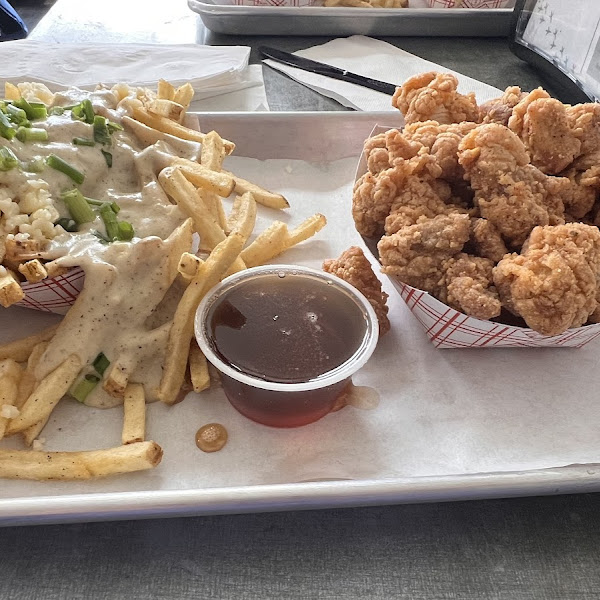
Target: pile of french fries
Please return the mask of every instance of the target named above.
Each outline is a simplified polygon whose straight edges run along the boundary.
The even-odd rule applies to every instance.
[[[284,210],[290,206],[283,196],[266,190],[223,169],[223,160],[236,147],[215,132],[201,133],[182,124],[193,93],[190,84],[177,89],[162,80],[155,95],[147,90],[137,92],[132,102],[133,118],[124,117],[124,126],[147,143],[181,139],[202,142],[200,163],[178,158],[160,172],[158,179],[165,192],[187,215],[200,239],[199,253],[180,252],[178,263],[179,282],[184,290],[169,327],[167,345],[158,397],[163,402],[171,406],[191,389],[200,392],[210,387],[211,378],[208,363],[196,343],[193,333],[194,316],[198,305],[206,293],[224,277],[240,270],[265,263],[319,231],[327,223],[323,215],[315,214],[291,231],[284,222],[275,221],[248,243],[254,231],[258,205]],[[35,449],[36,443],[53,410],[80,375],[84,366],[77,355],[72,355],[39,382],[35,377],[37,363],[55,335],[61,335],[60,324],[37,334],[0,346],[0,441],[4,436],[19,434],[26,446],[33,446],[34,450],[0,450],[0,477],[42,480],[69,480],[86,479],[153,468],[161,462],[162,450],[156,442],[145,440],[146,403],[143,382],[130,380],[131,373],[116,360],[104,375],[102,385],[109,394],[123,399],[122,445],[104,450],[73,452],[47,452]],[[222,200],[234,194],[234,199],[228,215]],[[132,93],[129,88],[117,85],[116,93],[124,97]]]

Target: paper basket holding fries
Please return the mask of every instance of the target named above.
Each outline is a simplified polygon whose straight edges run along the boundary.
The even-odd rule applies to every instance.
[[[513,348],[530,347],[581,347],[600,335],[600,323],[587,325],[567,330],[561,334],[553,336],[545,336],[529,328],[496,321],[478,319],[467,315],[445,304],[427,292],[410,286],[393,276],[388,277],[405,302],[411,312],[423,327],[429,340],[438,348],[509,347]],[[367,170],[367,161],[364,151],[359,160],[355,180],[359,179]],[[364,238],[365,244],[375,259],[379,262],[377,247],[378,240]],[[373,128],[369,138],[393,128],[377,125]]]
[[[80,268],[72,268],[67,273],[50,278],[47,278],[35,283],[24,282],[21,286],[26,296],[16,305],[40,311],[64,315],[74,303],[83,286],[85,275],[84,271]]]

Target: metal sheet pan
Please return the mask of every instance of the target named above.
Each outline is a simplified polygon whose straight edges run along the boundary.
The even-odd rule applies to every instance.
[[[250,6],[226,5],[198,0],[188,0],[189,7],[199,14],[205,26],[215,33],[238,35],[344,36],[358,34],[374,36],[398,36],[505,37],[511,33],[512,9],[398,9],[327,7]]]
[[[267,480],[250,485],[223,487],[191,487],[183,480],[178,482],[179,488],[161,485],[160,474],[153,478],[139,473],[144,488],[136,491],[119,491],[125,484],[117,477],[97,482],[91,493],[73,494],[67,492],[53,493],[50,488],[37,487],[36,495],[0,498],[0,525],[52,523],[289,510],[489,498],[549,494],[591,492],[600,490],[600,468],[592,459],[589,464],[569,464],[574,461],[566,459],[555,468],[524,470],[507,469],[493,472],[470,472],[421,476],[388,477],[270,484]],[[236,154],[261,159],[274,158],[308,160],[323,163],[345,158],[358,158],[364,140],[377,123],[400,124],[400,116],[393,113],[273,113],[209,114],[199,116],[204,130],[214,129],[237,143]],[[43,321],[44,314],[24,310],[30,321]],[[573,409],[565,419],[577,429],[577,414]],[[9,315],[0,313],[0,342],[3,324]],[[522,425],[520,413],[515,413],[517,432]],[[480,363],[491,359],[491,354],[480,354]],[[487,449],[493,454],[498,449],[492,446]],[[168,468],[178,465],[175,459]],[[11,484],[0,480],[0,486]],[[564,436],[570,430],[562,428]],[[256,132],[269,132],[261,136]]]

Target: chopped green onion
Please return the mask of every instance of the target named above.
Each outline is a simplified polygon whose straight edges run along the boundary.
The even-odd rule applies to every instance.
[[[118,224],[119,230],[119,241],[130,241],[134,236],[134,230],[132,225],[128,222],[124,221],[120,221]]]
[[[76,105],[71,108],[71,114],[74,119],[83,121],[91,125],[94,121],[94,115],[92,103],[89,99],[86,99],[77,105]]]
[[[96,214],[90,207],[81,193],[78,189],[72,189],[61,194],[61,198],[65,203],[69,211],[71,218],[76,221],[78,225],[85,223],[91,222],[95,220]]]
[[[13,106],[22,109],[26,114],[28,119],[33,120],[45,118],[47,115],[47,111],[46,106],[40,103],[30,103],[24,98],[20,98],[17,100],[13,101]]]
[[[45,166],[45,162],[40,156],[28,162],[22,164],[22,170],[33,173],[40,173],[44,170]]]
[[[74,220],[69,218],[64,217],[58,219],[54,225],[60,225],[65,231],[70,232],[74,232],[78,231],[78,225]]]
[[[85,176],[84,174],[55,154],[50,154],[46,160],[46,165],[63,173],[72,179],[75,183],[79,184],[83,183]]]
[[[100,381],[100,377],[92,374],[88,374],[68,390],[71,396],[81,403],[84,403],[87,397],[93,390]]]
[[[108,168],[111,168],[112,166],[113,161],[113,157],[112,153],[102,150],[101,151],[101,152],[105,159]]]
[[[88,203],[89,204],[95,206],[102,206],[106,202],[97,200],[91,198],[85,197],[85,199]]]
[[[105,244],[109,244],[111,241],[105,235],[100,232],[96,230],[95,229],[92,233],[101,243]]]
[[[19,164],[19,160],[9,147],[1,146],[0,149],[0,171],[7,171],[17,167]]]
[[[123,131],[123,127],[119,124],[108,120],[107,124],[107,128],[110,134],[112,134],[116,131]]]
[[[34,120],[46,118],[48,115],[48,111],[46,105],[42,103],[38,102],[31,102],[30,105],[33,110],[31,118]]]
[[[104,203],[100,208],[99,212],[102,219],[104,223],[106,230],[106,236],[110,241],[114,241],[119,239],[119,228],[118,221],[116,215],[111,206],[110,203]]]
[[[72,141],[73,145],[86,146],[92,147],[95,145],[95,141],[91,138],[75,137]]]
[[[96,115],[93,120],[93,124],[94,140],[101,144],[110,144],[111,140],[107,125],[107,121],[105,117],[98,115]]]
[[[0,135],[8,140],[13,139],[16,134],[16,130],[12,126],[6,114],[0,111]]]
[[[26,126],[31,125],[26,113],[23,109],[19,108],[12,104],[8,104],[7,107],[7,114],[10,120],[14,123],[21,126]]]
[[[48,111],[48,115],[54,116],[58,116],[63,115],[66,109],[64,107],[58,106],[52,106]]]
[[[103,375],[106,370],[110,364],[110,362],[105,355],[101,352],[95,359],[92,364],[93,367],[99,375]]]
[[[115,202],[114,201],[111,203],[111,207],[113,211],[116,215],[117,214],[119,213],[121,209],[119,205]]]
[[[27,142],[48,141],[48,134],[46,130],[39,128],[28,128],[21,126],[16,130],[16,135],[17,139],[24,143]]]

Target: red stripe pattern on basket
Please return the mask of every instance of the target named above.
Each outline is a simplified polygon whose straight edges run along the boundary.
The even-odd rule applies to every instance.
[[[412,313],[423,327],[430,341],[438,348],[499,347],[581,347],[600,335],[600,323],[569,330],[557,336],[544,336],[528,328],[512,326],[472,318],[449,307],[427,293],[407,285],[390,276],[391,280]]]
[[[52,278],[48,278],[36,283],[26,283],[22,285],[26,297],[16,305],[40,311],[56,313],[57,314],[65,314],[72,305],[82,289],[85,275],[84,271],[78,267],[70,270],[65,274]]]
[[[503,8],[508,5],[508,0],[429,0],[429,6],[432,8],[475,8],[490,9]]]

